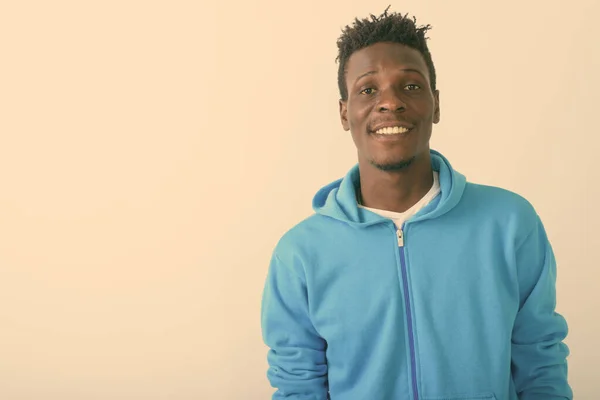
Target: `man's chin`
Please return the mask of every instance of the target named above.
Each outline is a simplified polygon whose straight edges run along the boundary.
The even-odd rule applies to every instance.
[[[370,160],[370,164],[374,167],[382,171],[388,172],[392,172],[401,171],[406,169],[412,165],[416,157],[413,157],[399,160],[379,162],[376,160]]]

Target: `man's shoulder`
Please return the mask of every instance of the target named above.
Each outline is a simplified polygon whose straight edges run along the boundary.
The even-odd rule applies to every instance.
[[[290,252],[296,253],[298,250],[310,248],[323,241],[327,236],[331,235],[331,228],[342,223],[332,218],[321,215],[317,213],[313,213],[293,225],[282,234],[276,246],[276,251],[280,256]]]
[[[534,206],[527,198],[520,194],[502,187],[483,184],[471,183],[467,183],[464,198],[466,204],[469,209],[480,210],[490,215],[494,215],[502,219],[507,222],[512,221],[516,222],[520,225],[533,226],[537,221],[538,215]]]
[[[530,201],[522,195],[518,193],[505,188],[490,185],[468,182],[465,192],[465,195],[469,197],[469,200],[477,202],[484,202],[494,206],[501,206],[504,208],[508,208],[521,210],[529,212],[534,211],[534,207]]]

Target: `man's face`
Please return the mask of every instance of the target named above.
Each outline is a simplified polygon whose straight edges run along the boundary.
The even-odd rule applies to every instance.
[[[359,163],[368,163],[381,170],[399,170],[421,156],[429,153],[429,143],[433,124],[439,122],[439,92],[431,90],[429,71],[423,57],[419,51],[397,43],[377,43],[352,54],[346,65],[346,82],[349,96],[346,101],[340,100],[340,115],[344,130],[350,130],[358,152]],[[376,132],[381,126],[399,126],[401,129],[393,129]]]

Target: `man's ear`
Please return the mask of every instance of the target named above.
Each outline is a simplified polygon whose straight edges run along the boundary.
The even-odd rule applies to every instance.
[[[440,119],[440,107],[439,90],[435,90],[434,93],[434,103],[435,105],[433,119],[433,123],[435,124],[439,123]]]
[[[345,131],[349,131],[350,129],[348,120],[347,115],[347,101],[341,100],[340,98],[339,103],[339,109],[340,117],[343,128]]]

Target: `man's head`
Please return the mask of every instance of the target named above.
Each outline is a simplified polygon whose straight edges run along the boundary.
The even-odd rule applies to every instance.
[[[338,82],[340,93],[340,116],[344,129],[351,132],[358,151],[360,164],[367,163],[381,170],[392,171],[402,169],[421,158],[429,159],[429,142],[433,124],[439,122],[439,93],[436,88],[435,70],[426,42],[425,34],[430,26],[416,26],[416,21],[396,13],[388,14],[387,10],[379,17],[371,15],[371,19],[355,20],[353,26],[346,26],[337,43],[339,51],[337,61],[339,61]],[[399,126],[380,131],[381,127]]]

